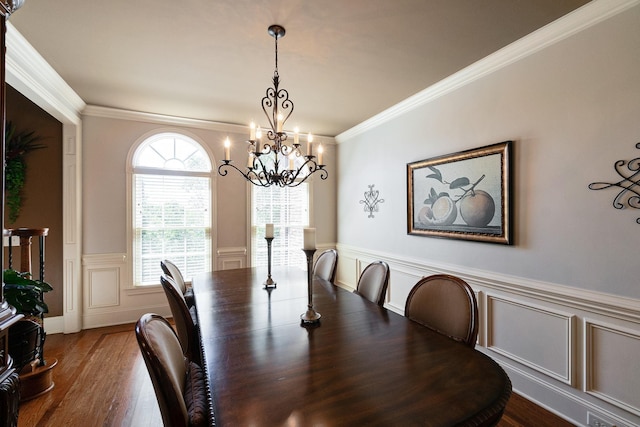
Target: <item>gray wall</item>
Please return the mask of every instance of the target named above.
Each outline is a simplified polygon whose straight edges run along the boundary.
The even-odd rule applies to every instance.
[[[615,181],[619,179],[613,168],[614,161],[639,157],[640,151],[634,147],[640,139],[640,30],[640,6],[556,44],[390,121],[346,139],[339,138],[338,243],[411,258],[500,273],[640,299],[640,268],[635,247],[640,227],[634,220],[640,216],[640,210],[612,208],[615,190],[592,191],[586,186],[593,181]],[[406,235],[406,163],[500,142],[514,139],[515,246],[505,246]],[[375,184],[385,201],[375,219],[367,219],[358,203],[369,184]]]

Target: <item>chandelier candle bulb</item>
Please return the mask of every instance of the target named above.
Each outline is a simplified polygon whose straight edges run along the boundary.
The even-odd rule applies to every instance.
[[[252,169],[253,169],[254,163],[253,154],[249,153],[247,163],[247,168]]]
[[[274,236],[274,224],[270,223],[271,224],[266,224],[265,235],[266,238],[273,238]]]
[[[262,137],[262,131],[260,127],[258,126],[255,137],[256,137],[256,153],[262,151],[261,143],[260,141]]]
[[[321,144],[320,144],[318,148],[318,164],[321,165],[323,164],[323,148]]]
[[[294,145],[299,145],[299,130],[296,126],[296,128],[294,128]]]
[[[295,169],[294,166],[294,155],[293,153],[289,155],[289,170],[293,170],[292,171]]]
[[[282,132],[283,118],[282,114],[278,114],[277,117],[276,132]]]
[[[224,146],[224,150],[225,160],[229,161],[230,159],[230,141],[228,137],[225,139]]]
[[[303,233],[303,249],[306,250],[315,250],[316,248],[316,229],[314,228],[304,228]]]
[[[312,146],[313,138],[313,137],[311,133],[309,133],[307,138],[308,142],[307,151],[307,156],[312,156],[313,154]]]
[[[256,137],[256,132],[255,123],[252,121],[250,124],[250,141],[255,141]]]

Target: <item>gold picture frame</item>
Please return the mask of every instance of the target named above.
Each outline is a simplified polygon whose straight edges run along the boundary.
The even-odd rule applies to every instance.
[[[513,245],[511,184],[512,176],[512,140],[500,143],[414,162],[407,164],[407,234],[468,240]]]

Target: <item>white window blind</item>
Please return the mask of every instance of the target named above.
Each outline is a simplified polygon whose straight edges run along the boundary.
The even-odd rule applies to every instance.
[[[161,273],[160,260],[169,259],[175,263],[187,280],[195,273],[203,272],[211,269],[211,191],[210,162],[205,152],[196,142],[181,135],[173,134],[160,134],[143,143],[136,154],[134,164],[133,185],[134,189],[133,248],[134,282],[137,286],[158,284]]]
[[[274,223],[274,239],[272,243],[272,266],[285,265],[306,268],[306,258],[302,250],[303,244],[303,229],[309,225],[309,188],[307,182],[295,187],[289,187],[281,188],[276,186],[266,187],[252,187],[252,266],[267,266],[267,246],[265,237],[265,224]]]

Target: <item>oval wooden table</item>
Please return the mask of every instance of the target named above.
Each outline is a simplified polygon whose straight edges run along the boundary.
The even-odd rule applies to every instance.
[[[511,383],[503,369],[486,355],[433,332],[399,315],[318,278],[313,283],[313,306],[322,316],[319,325],[303,327],[299,316],[306,311],[308,301],[306,271],[295,268],[273,268],[272,275],[278,286],[270,291],[263,288],[267,273],[266,268],[246,268],[201,274],[192,278],[200,329],[204,363],[208,378],[215,426],[416,426],[493,425],[500,419],[511,393]]]

